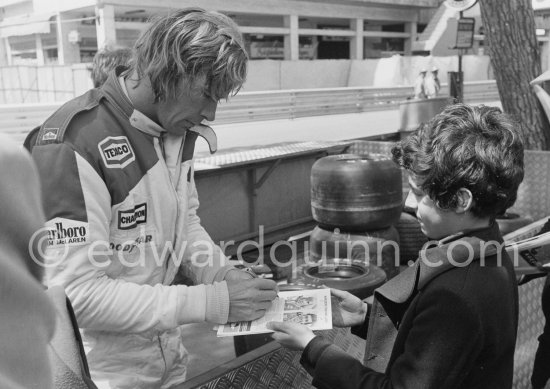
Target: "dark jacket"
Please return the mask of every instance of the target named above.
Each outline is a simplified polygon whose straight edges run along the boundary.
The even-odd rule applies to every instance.
[[[397,333],[385,372],[378,372],[364,365],[338,348],[319,337],[314,338],[304,351],[301,362],[314,377],[313,384],[320,388],[416,388],[420,389],[469,388],[493,388],[504,389],[512,387],[514,352],[518,320],[518,293],[512,262],[502,248],[502,239],[497,225],[488,228],[446,238],[437,245],[424,251],[424,258],[376,291],[375,299],[384,309]],[[369,339],[378,338],[378,330],[385,328],[375,323],[384,317],[371,314]],[[369,348],[373,342],[368,340],[365,355],[367,362],[376,358]],[[452,264],[446,254],[452,248]],[[466,244],[473,248],[471,254],[466,248]],[[491,241],[499,244],[483,245]],[[441,266],[429,266],[440,262]],[[387,330],[379,336],[387,336]]]

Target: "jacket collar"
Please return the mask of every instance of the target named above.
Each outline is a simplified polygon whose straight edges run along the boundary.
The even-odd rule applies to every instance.
[[[130,99],[122,78],[122,74],[127,68],[123,66],[119,66],[109,76],[102,88],[103,92],[109,101],[121,110],[127,117],[133,127],[144,133],[157,137],[161,137],[167,131],[141,112],[135,109]]]
[[[384,302],[403,304],[413,297],[416,291],[424,289],[430,282],[443,273],[456,267],[467,266],[471,261],[480,259],[481,257],[495,255],[498,250],[503,250],[503,241],[497,223],[493,222],[489,227],[477,230],[466,231],[444,238],[437,242],[434,241],[432,246],[421,252],[419,257],[413,266],[408,268],[375,291],[376,298],[385,306]]]
[[[111,103],[120,110],[129,118],[132,114],[134,110],[132,103],[122,89],[118,80],[124,70],[127,68],[123,66],[118,66],[113,73],[111,72],[107,80],[101,88],[101,90],[106,97],[109,101]]]

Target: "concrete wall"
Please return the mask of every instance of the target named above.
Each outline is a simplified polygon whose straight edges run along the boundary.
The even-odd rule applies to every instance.
[[[255,60],[250,62],[248,78],[242,90],[247,92],[273,90],[327,88],[372,86],[377,87],[408,86],[413,85],[415,77],[422,68],[430,69],[434,66],[438,66],[441,83],[447,82],[447,71],[457,71],[457,56],[441,57],[425,56],[404,57],[397,55],[389,58],[358,60],[329,60],[295,61]],[[0,104],[64,101],[83,93],[92,86],[88,69],[89,63],[63,66],[18,66],[0,67]],[[467,55],[463,57],[463,67],[465,74],[465,81],[480,81],[493,79],[494,75],[488,56]]]
[[[319,88],[331,88],[347,86],[350,60],[318,60],[316,61],[285,61],[281,62],[281,89],[296,89]]]
[[[328,60],[306,61],[273,61],[255,60],[250,63],[248,80],[243,90],[250,91],[271,90],[366,86],[384,87],[413,85],[416,77],[422,68],[430,69],[434,66],[439,67],[439,75],[442,82],[447,82],[447,71],[458,71],[458,61],[457,56],[442,57],[424,56],[405,57],[397,55],[387,58],[359,60]],[[465,81],[480,81],[493,79],[494,75],[488,56],[466,55],[463,59],[463,70],[465,74]]]

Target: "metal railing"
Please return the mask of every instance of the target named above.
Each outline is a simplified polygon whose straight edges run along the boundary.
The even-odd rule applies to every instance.
[[[396,109],[401,101],[409,99],[414,95],[413,86],[404,86],[402,87],[387,87],[383,88],[363,87],[275,91],[242,93],[233,98],[227,103],[221,103],[219,107],[216,120],[217,124],[251,121],[279,119],[289,119],[304,117]],[[464,94],[466,102],[471,103],[491,102],[499,100],[498,91],[495,81],[465,82]],[[446,83],[442,85],[441,95],[448,94],[448,87]]]

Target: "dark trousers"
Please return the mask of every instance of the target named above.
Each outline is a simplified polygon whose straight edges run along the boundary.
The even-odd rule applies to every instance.
[[[546,276],[546,281],[542,295],[542,308],[545,319],[545,325],[543,333],[539,338],[539,345],[536,353],[533,371],[531,381],[534,389],[540,389],[544,388],[550,376],[550,275]]]

